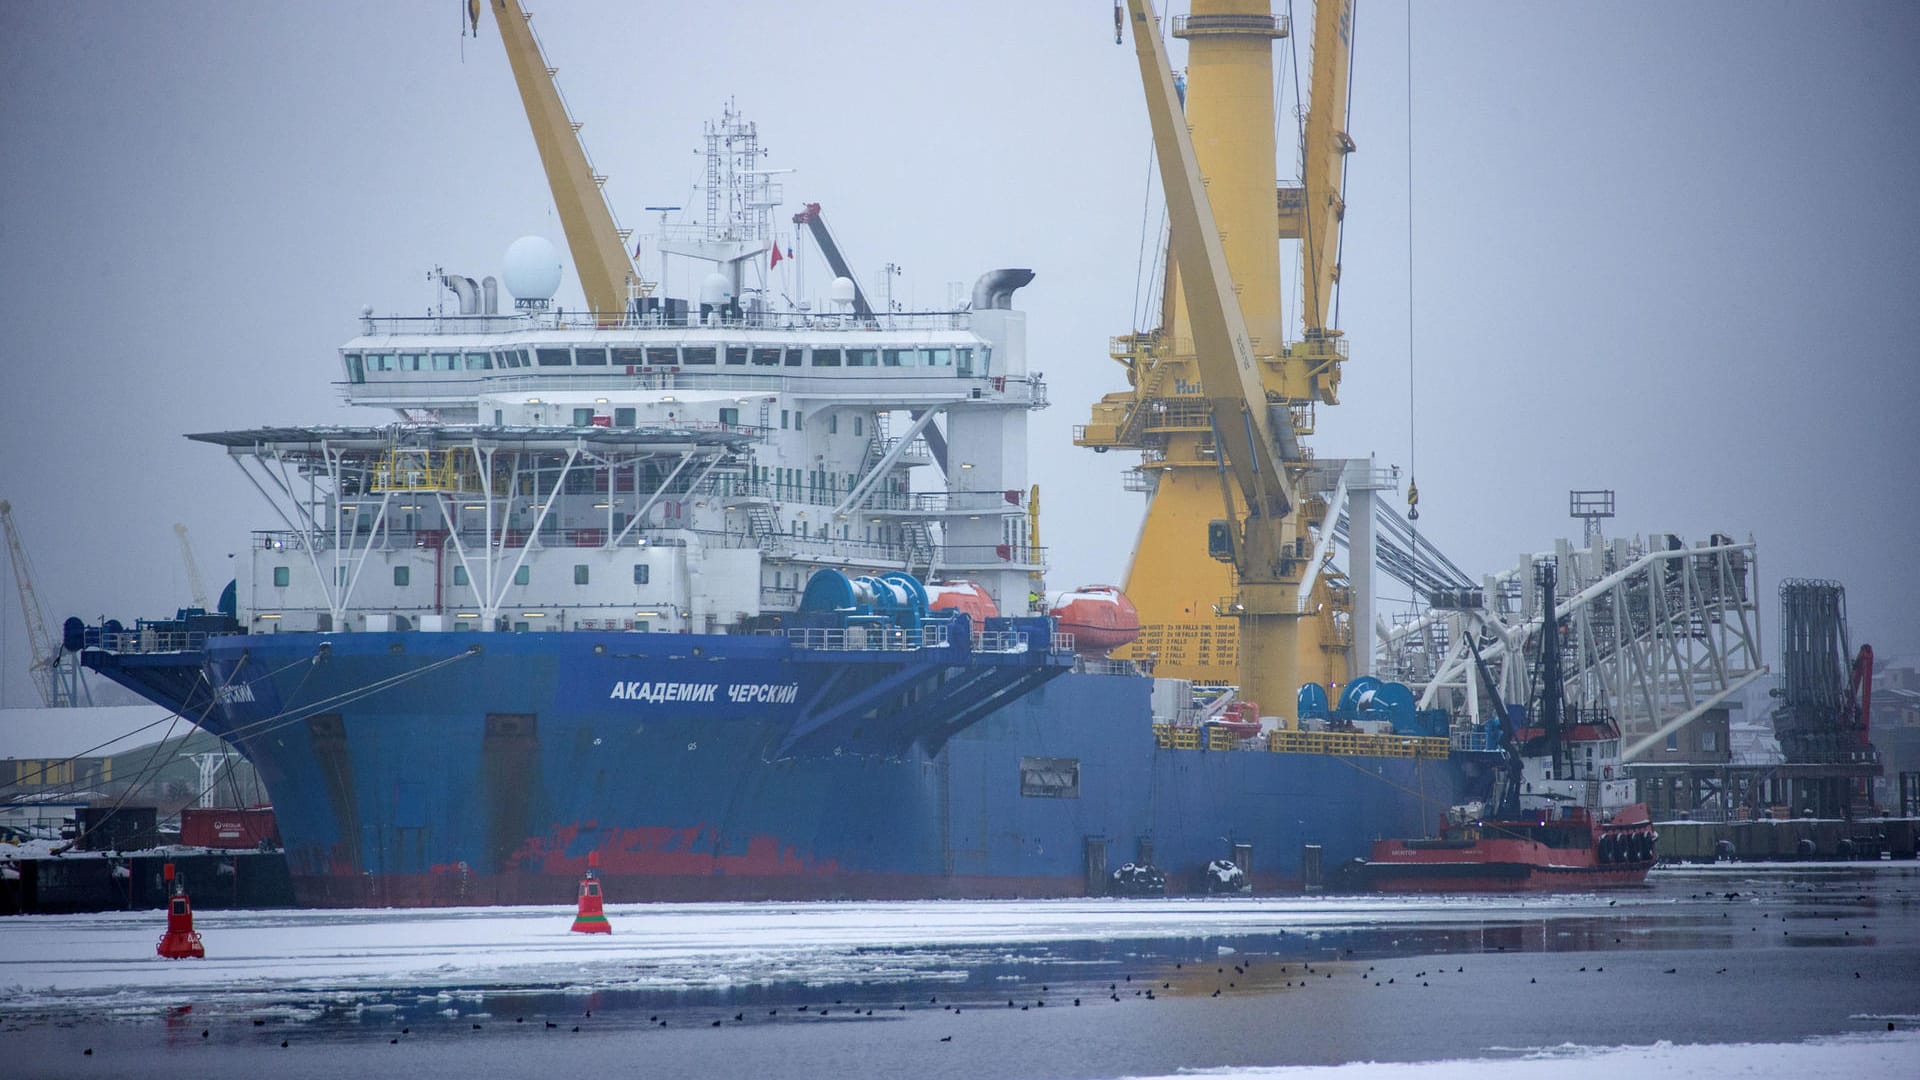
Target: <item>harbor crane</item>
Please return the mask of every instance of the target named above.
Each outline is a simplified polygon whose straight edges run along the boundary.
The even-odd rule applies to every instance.
[[[76,704],[80,689],[76,670],[63,673],[61,665],[62,647],[50,637],[32,582],[31,568],[12,515],[10,501],[0,499],[0,527],[4,532],[26,626],[31,660],[28,671],[43,702],[47,707],[64,707]]]
[[[1304,561],[1288,531],[1288,515],[1295,508],[1287,468],[1302,457],[1286,401],[1270,400],[1254,356],[1219,231],[1186,123],[1156,15],[1147,0],[1127,0],[1170,225],[1170,240],[1189,314],[1196,367],[1224,468],[1222,492],[1227,517],[1208,526],[1208,553],[1234,567],[1237,593],[1223,603],[1221,614],[1236,617],[1239,630],[1238,671],[1241,697],[1274,708],[1292,700],[1297,686],[1299,604],[1296,597]],[[1245,516],[1238,518],[1229,477],[1242,501]]]

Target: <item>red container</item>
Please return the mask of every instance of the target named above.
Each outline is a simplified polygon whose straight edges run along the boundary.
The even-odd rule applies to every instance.
[[[186,808],[181,813],[181,844],[213,848],[250,849],[259,847],[263,841],[279,842],[274,814],[270,807],[252,808]]]

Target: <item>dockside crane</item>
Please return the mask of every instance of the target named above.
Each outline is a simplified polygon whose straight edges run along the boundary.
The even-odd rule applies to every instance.
[[[1297,634],[1301,611],[1296,597],[1301,567],[1286,521],[1294,506],[1286,465],[1302,458],[1285,399],[1270,400],[1258,370],[1216,222],[1186,124],[1156,16],[1147,0],[1126,0],[1170,223],[1170,240],[1188,310],[1197,370],[1224,468],[1222,491],[1227,517],[1208,526],[1208,553],[1234,566],[1237,590],[1220,613],[1237,618],[1239,633],[1238,664],[1241,697],[1275,708],[1291,700],[1297,688]],[[1230,477],[1245,507],[1245,517],[1239,517],[1226,478]]]
[[[4,531],[27,632],[31,659],[29,673],[44,704],[49,707],[65,707],[77,704],[77,672],[71,681],[63,676],[61,669],[62,647],[50,637],[33,585],[30,564],[13,518],[10,501],[0,500],[0,528]]]

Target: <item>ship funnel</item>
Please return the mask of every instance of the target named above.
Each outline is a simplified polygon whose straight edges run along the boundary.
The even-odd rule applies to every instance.
[[[481,280],[482,300],[482,313],[489,315],[495,315],[499,313],[499,283],[496,277],[488,276]]]
[[[1033,270],[1021,268],[1004,268],[990,271],[982,275],[974,285],[972,297],[972,310],[1011,309],[1011,293],[1030,283],[1035,277]]]
[[[440,278],[441,284],[455,293],[459,300],[460,306],[459,313],[463,315],[472,315],[479,312],[479,288],[471,278],[457,275],[442,274]]]

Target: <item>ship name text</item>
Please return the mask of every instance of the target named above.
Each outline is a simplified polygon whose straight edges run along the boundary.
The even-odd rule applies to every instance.
[[[715,703],[722,694],[722,684],[633,681],[623,681],[612,684],[609,699],[653,702]],[[783,684],[727,684],[724,689],[724,697],[731,703],[791,704],[798,699],[799,683]]]

